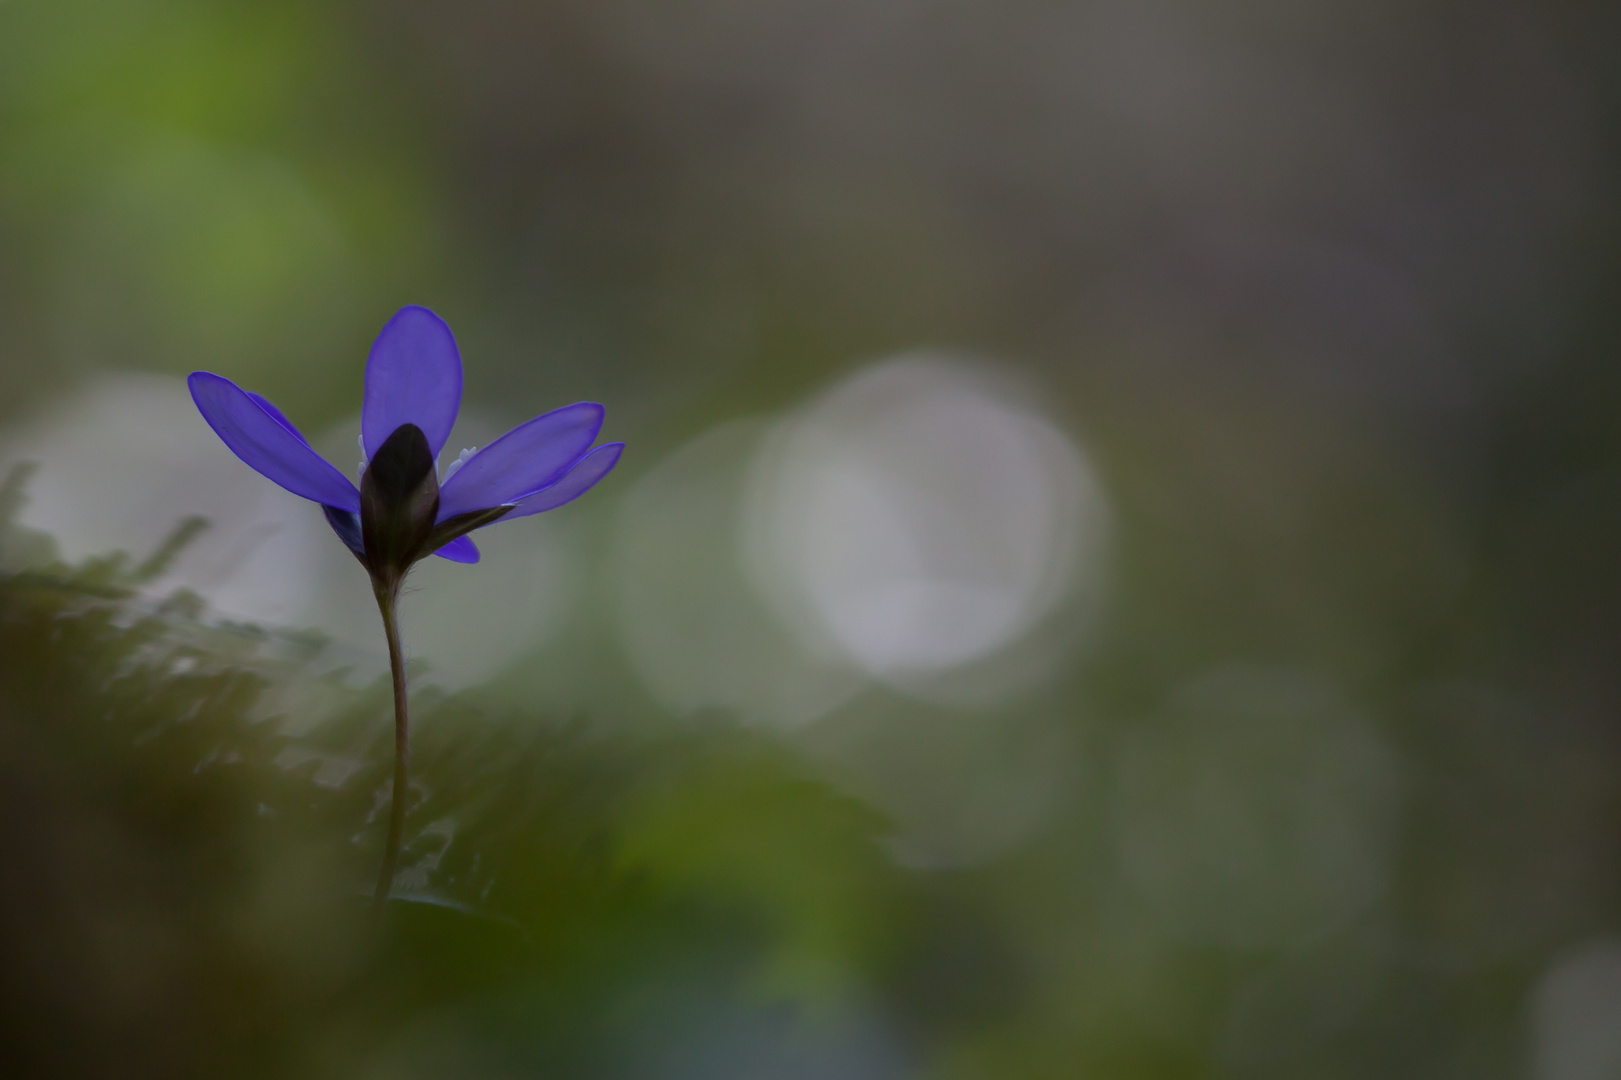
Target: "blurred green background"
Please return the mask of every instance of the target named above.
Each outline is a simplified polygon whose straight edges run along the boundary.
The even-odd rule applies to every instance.
[[[830,1080],[1118,1078],[1621,1078],[1621,66],[1621,10],[1599,3],[798,0],[6,1],[0,4],[0,783],[0,1074],[22,1077],[558,1077]],[[414,674],[417,779],[403,870],[383,933],[366,925],[391,749],[383,640],[362,574],[314,509],[238,464],[194,413],[181,377],[211,369],[273,399],[341,469],[352,470],[366,348],[403,303],[432,306],[459,335],[468,389],[452,453],[558,404],[593,398],[629,448],[618,470],[577,504],[480,534],[481,566],[423,565],[402,613]]]

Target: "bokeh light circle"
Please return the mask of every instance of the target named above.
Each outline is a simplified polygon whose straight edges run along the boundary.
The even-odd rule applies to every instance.
[[[1397,753],[1331,684],[1307,671],[1234,666],[1212,671],[1176,689],[1161,709],[1126,739],[1117,758],[1114,831],[1124,874],[1176,937],[1233,947],[1298,946],[1338,927],[1383,897],[1392,874],[1404,774]]]
[[[1534,1040],[1533,1080],[1604,1080],[1621,1074],[1621,937],[1610,936],[1582,943],[1564,955],[1555,958],[1534,987],[1531,998],[1531,1017]]]
[[[774,611],[810,651],[841,656],[873,678],[905,682],[979,662],[1021,638],[1084,582],[1094,587],[1102,555],[1106,512],[1090,470],[1071,440],[981,369],[956,357],[912,353],[860,370],[786,420],[766,446],[750,479],[743,538],[749,578]]]

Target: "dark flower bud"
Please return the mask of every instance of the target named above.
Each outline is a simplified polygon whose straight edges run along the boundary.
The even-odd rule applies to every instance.
[[[432,453],[426,437],[417,425],[406,423],[395,430],[373,456],[360,482],[361,528],[367,568],[378,585],[390,591],[396,591],[410,566],[428,551],[428,541],[434,530],[439,502],[439,486]]]

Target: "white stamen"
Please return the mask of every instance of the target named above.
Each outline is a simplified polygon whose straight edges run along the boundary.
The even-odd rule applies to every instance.
[[[456,460],[450,464],[444,475],[441,483],[447,482],[477,451],[477,446],[467,449],[463,449]]]
[[[365,450],[364,434],[357,435],[357,443],[361,452],[361,458],[357,468],[358,473],[363,477],[369,463],[366,457]]]

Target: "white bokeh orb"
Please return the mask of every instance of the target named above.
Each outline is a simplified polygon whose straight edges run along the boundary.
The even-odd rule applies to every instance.
[[[1534,1080],[1614,1080],[1621,1075],[1621,937],[1610,936],[1586,942],[1553,961],[1538,981],[1531,995]]]
[[[770,727],[792,729],[819,718],[850,699],[866,681],[839,658],[818,657],[799,647],[748,587],[740,563],[737,534],[745,475],[770,427],[763,420],[741,419],[723,423],[682,446],[638,479],[621,504],[613,560],[620,623],[628,656],[650,694],[677,716],[715,708]]]
[[[751,476],[744,523],[744,556],[752,584],[809,651],[839,655],[874,678],[904,682],[978,662],[1020,639],[1084,582],[1093,583],[1101,560],[1106,514],[1097,486],[1078,450],[1059,430],[968,361],[929,354],[910,354],[857,372],[786,420],[763,451]]]

